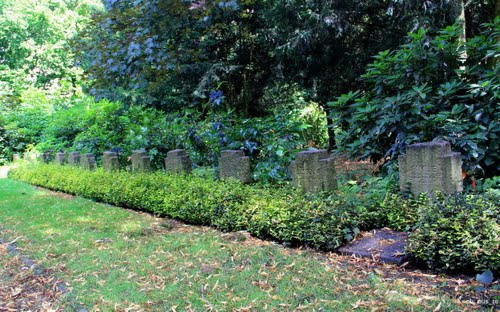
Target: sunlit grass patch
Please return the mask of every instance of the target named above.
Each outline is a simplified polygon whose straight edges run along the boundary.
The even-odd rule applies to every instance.
[[[77,198],[65,198],[58,195],[40,196],[41,191],[22,183],[0,179],[0,211],[0,231],[2,236],[21,237],[18,241],[24,252],[43,266],[53,269],[56,275],[70,284],[72,291],[64,297],[60,305],[70,311],[81,302],[88,308],[97,307],[103,311],[118,309],[163,311],[173,309],[179,311],[232,311],[301,311],[350,311],[354,309],[388,311],[414,310],[419,311],[433,310],[439,305],[442,310],[463,310],[463,304],[454,300],[438,288],[425,288],[399,276],[406,273],[396,268],[385,266],[378,268],[373,263],[347,260],[334,254],[318,253],[309,249],[303,250],[285,248],[271,242],[256,240],[243,232],[221,233],[211,228],[190,226],[177,222]]]

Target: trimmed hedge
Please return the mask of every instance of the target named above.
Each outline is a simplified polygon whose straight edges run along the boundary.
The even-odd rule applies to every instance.
[[[432,269],[448,271],[471,269],[478,271],[489,269],[498,272],[500,265],[499,231],[500,197],[491,192],[487,194],[438,196],[435,200],[423,195],[413,198],[391,193],[392,181],[374,178],[361,185],[351,184],[341,185],[339,192],[304,195],[290,188],[267,188],[257,185],[247,186],[235,181],[221,181],[194,175],[171,175],[160,172],[152,173],[106,172],[101,169],[89,171],[77,167],[40,164],[25,164],[10,171],[9,177],[25,182],[107,203],[179,219],[189,223],[215,226],[222,231],[246,230],[256,237],[280,241],[290,246],[309,246],[320,250],[331,251],[355,237],[361,231],[387,226],[397,229],[410,231],[408,251],[414,258]]]
[[[124,171],[106,172],[101,169],[89,171],[77,167],[46,164],[27,164],[11,170],[8,177],[32,184],[110,204],[148,212],[158,215],[179,219],[192,224],[212,225],[223,231],[247,230],[256,237],[277,240],[292,246],[303,245],[327,251],[334,250],[357,234],[360,227],[364,228],[362,214],[357,210],[357,206],[347,202],[336,194],[303,195],[289,188],[265,188],[254,185],[246,186],[236,181],[220,181],[189,175],[171,175],[160,172],[147,174],[141,173],[134,174]]]
[[[479,195],[467,194],[458,194],[445,196],[440,195],[433,199],[421,196],[411,201],[417,212],[418,216],[414,231],[410,234],[407,251],[416,259],[424,263],[430,268],[440,271],[455,271],[463,269],[470,269],[480,272],[490,269],[500,274],[500,197],[492,193]]]

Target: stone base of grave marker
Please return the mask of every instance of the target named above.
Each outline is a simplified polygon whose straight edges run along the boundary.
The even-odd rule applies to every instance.
[[[68,164],[74,166],[78,166],[80,163],[80,156],[79,152],[72,152],[68,154]]]
[[[28,162],[36,162],[40,157],[38,153],[34,152],[24,152],[22,156],[22,159]]]
[[[409,191],[414,194],[425,193],[432,196],[437,190],[449,194],[463,191],[461,163],[461,154],[453,151],[452,153],[450,143],[443,141],[435,141],[437,142],[420,143],[409,145],[406,149],[406,154],[399,157],[400,187],[402,191]]]
[[[300,188],[305,192],[325,191],[334,190],[337,188],[337,182],[335,174],[335,165],[334,158],[325,150],[310,150],[297,153],[296,158],[291,165],[292,174],[294,187]]]
[[[232,178],[240,181],[243,183],[250,183],[252,179],[251,176],[250,162],[250,158],[244,154],[244,151],[240,150],[227,150],[221,151],[221,155],[219,158],[219,170],[221,179],[228,179]]]
[[[165,165],[166,171],[172,173],[177,174],[184,173],[188,173],[192,171],[191,161],[189,157],[184,149],[174,149],[176,150],[169,151],[165,160]]]
[[[38,158],[39,162],[47,164],[50,162],[51,157],[50,153],[46,152],[43,153],[38,156]]]
[[[81,156],[80,163],[81,167],[88,170],[95,170],[96,166],[96,161],[94,155],[90,153],[88,153]]]
[[[61,152],[57,152],[59,153],[56,153],[55,159],[55,163],[59,165],[64,165],[66,161],[66,154]]]
[[[144,156],[140,158],[139,167],[139,171],[142,172],[150,172],[151,170],[151,166],[150,159],[148,156]]]
[[[115,171],[119,170],[119,163],[118,154],[114,152],[108,151],[107,151],[103,153],[102,162],[103,167],[105,171]]]
[[[132,169],[133,172],[150,172],[151,168],[150,159],[147,155],[146,151],[142,150],[134,150],[131,155]]]

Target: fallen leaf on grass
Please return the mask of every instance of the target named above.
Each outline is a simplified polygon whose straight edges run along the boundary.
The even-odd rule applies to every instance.
[[[15,297],[19,295],[23,290],[23,289],[18,287],[13,289],[12,288],[11,295],[13,297]]]

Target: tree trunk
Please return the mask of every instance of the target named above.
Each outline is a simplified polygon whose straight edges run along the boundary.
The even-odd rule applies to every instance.
[[[459,1],[460,9],[460,14],[458,18],[458,22],[462,25],[462,30],[460,35],[460,39],[464,44],[466,41],[466,23],[465,10],[464,1],[462,0]]]
[[[335,134],[333,126],[333,120],[329,115],[327,110],[327,118],[326,116],[327,123],[328,143],[328,151],[331,151],[336,148],[336,141]]]

